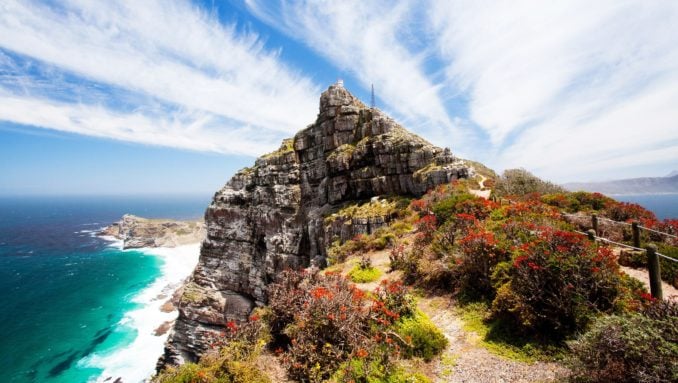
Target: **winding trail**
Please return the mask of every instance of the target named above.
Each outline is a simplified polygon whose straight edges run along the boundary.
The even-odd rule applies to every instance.
[[[638,269],[625,266],[620,266],[620,269],[626,274],[638,280],[644,284],[648,291],[650,290],[649,274],[647,269],[641,268]],[[662,280],[662,285],[663,299],[671,301],[678,302],[678,289],[677,289],[668,283]]]
[[[477,175],[482,178],[479,182],[480,189],[469,189],[469,192],[481,198],[488,199],[489,199],[491,192],[491,190],[486,188],[484,184],[487,179],[486,177],[481,174]]]
[[[480,336],[474,332],[464,330],[462,321],[456,313],[453,301],[450,296],[422,297],[418,303],[420,310],[427,314],[435,325],[442,331],[449,341],[449,345],[434,368],[437,383],[462,383],[545,382],[556,381],[567,374],[567,370],[561,364],[541,362],[529,363],[507,359],[492,353],[482,346]]]
[[[494,354],[483,346],[481,337],[477,333],[464,330],[464,324],[450,295],[418,297],[418,308],[430,317],[431,321],[441,330],[449,342],[448,347],[439,358],[427,364],[425,369],[432,381],[439,383],[502,383],[553,382],[567,375],[568,370],[560,364],[540,362],[530,363],[508,359]],[[402,274],[398,271],[389,273],[390,263],[388,249],[370,253],[372,265],[382,271],[382,275],[378,281],[356,285],[365,291],[372,291],[384,280],[399,280]],[[333,270],[345,274],[356,264],[357,259],[350,259],[342,264],[336,266]]]

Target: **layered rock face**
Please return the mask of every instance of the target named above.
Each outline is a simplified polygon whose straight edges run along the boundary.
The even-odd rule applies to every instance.
[[[419,196],[436,185],[468,176],[469,168],[446,149],[438,148],[409,132],[378,110],[367,107],[340,85],[333,85],[321,95],[319,114],[315,123],[297,133],[293,139],[284,140],[280,149],[257,159],[253,167],[240,170],[215,196],[205,215],[207,235],[202,245],[199,263],[187,284],[179,305],[180,313],[159,366],[196,360],[206,349],[210,334],[220,331],[229,320],[245,320],[253,308],[267,303],[266,287],[282,269],[325,265],[326,247],[329,236],[323,225],[323,218],[347,202],[383,195],[400,195]]]

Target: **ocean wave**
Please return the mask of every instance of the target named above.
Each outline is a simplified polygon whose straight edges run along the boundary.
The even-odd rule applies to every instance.
[[[137,333],[132,341],[116,349],[95,353],[82,359],[79,363],[82,367],[96,368],[103,370],[99,377],[92,381],[96,382],[103,382],[110,378],[114,379],[121,378],[125,383],[144,382],[154,373],[157,360],[163,351],[168,332],[158,336],[154,335],[155,330],[164,323],[175,320],[177,316],[177,311],[163,312],[160,308],[185,278],[191,273],[198,261],[200,244],[192,244],[173,248],[152,248],[134,249],[160,258],[162,262],[160,276],[148,286],[133,297],[131,301],[137,304],[136,308],[126,313],[116,326],[116,331],[131,332]],[[163,295],[168,298],[159,299]]]
[[[123,250],[124,245],[124,241],[115,237],[111,236],[103,235],[97,237],[107,242],[109,242],[108,247],[112,247],[121,250]],[[142,249],[137,249],[140,250]]]

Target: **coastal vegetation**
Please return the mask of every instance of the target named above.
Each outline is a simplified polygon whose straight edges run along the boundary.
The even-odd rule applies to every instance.
[[[618,248],[591,240],[578,232],[586,229],[581,217],[597,216],[620,222],[636,221],[647,227],[674,234],[678,229],[676,220],[659,221],[652,213],[637,205],[620,202],[597,193],[569,192],[518,169],[492,179],[497,185],[490,200],[471,194],[472,182],[456,182],[440,185],[417,199],[388,199],[349,204],[325,217],[325,224],[388,216],[390,221],[369,233],[358,234],[347,240],[335,239],[326,251],[332,266],[323,272],[316,269],[282,272],[268,290],[269,305],[244,324],[226,324],[223,338],[199,362],[168,370],[156,377],[157,382],[269,382],[257,363],[262,354],[272,354],[293,382],[431,382],[433,365],[440,365],[440,373],[451,374],[460,356],[447,353],[451,340],[431,317],[436,308],[423,310],[418,300],[448,296],[465,331],[479,335],[479,345],[495,355],[521,363],[555,362],[567,371],[562,379],[580,382],[669,382],[678,379],[678,304],[653,298],[642,283],[621,272]],[[642,242],[658,242],[663,255],[678,256],[675,240],[643,232]],[[630,231],[600,226],[618,241],[631,241]],[[664,260],[662,278],[674,282],[676,275],[675,262]],[[645,267],[643,256],[630,254],[622,263]],[[373,257],[388,256],[387,267],[373,261]]]

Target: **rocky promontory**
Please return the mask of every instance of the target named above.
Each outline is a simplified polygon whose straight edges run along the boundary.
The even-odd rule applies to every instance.
[[[123,216],[121,220],[105,228],[97,234],[101,236],[109,236],[123,241],[123,249],[150,247],[173,247],[200,242],[204,239],[206,233],[205,224],[202,220],[188,221],[183,221],[160,219],[149,219],[127,214]]]
[[[366,106],[338,83],[321,94],[319,113],[315,122],[283,142],[278,150],[258,158],[253,166],[238,171],[224,187],[216,193],[205,214],[207,234],[202,244],[199,263],[186,284],[179,305],[179,316],[158,366],[197,360],[208,348],[210,334],[218,334],[229,320],[245,320],[253,308],[267,303],[267,286],[285,268],[325,267],[328,243],[337,224],[327,225],[324,219],[348,204],[358,201],[367,201],[376,196],[419,196],[438,185],[469,176],[470,168],[447,149],[437,147],[407,130],[377,109]],[[390,217],[361,217],[351,224],[361,224],[359,232],[368,232]]]

